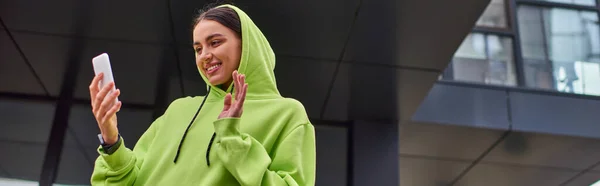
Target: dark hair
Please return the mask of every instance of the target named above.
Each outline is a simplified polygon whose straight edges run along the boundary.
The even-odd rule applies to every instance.
[[[228,7],[208,8],[200,10],[198,16],[195,17],[192,26],[192,31],[198,23],[203,20],[212,20],[217,22],[221,24],[235,32],[240,39],[242,35],[241,28],[241,23],[238,14],[232,9]]]

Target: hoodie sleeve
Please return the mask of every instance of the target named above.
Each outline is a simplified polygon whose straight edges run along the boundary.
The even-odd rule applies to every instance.
[[[138,141],[133,151],[125,146],[125,143],[122,138],[118,148],[113,154],[107,154],[102,147],[98,148],[99,157],[96,159],[94,169],[91,178],[91,184],[100,186],[109,185],[133,185],[142,164],[145,156],[154,138],[157,128],[162,119],[160,117],[154,121],[148,129],[144,133]]]
[[[309,123],[300,125],[284,136],[278,145],[274,147],[275,151],[272,158],[269,155],[261,143],[249,135],[239,131],[240,118],[224,118],[214,122],[217,137],[215,145],[218,156],[226,168],[237,180],[242,186],[251,185],[280,186],[289,185],[315,185],[315,138],[313,125]]]

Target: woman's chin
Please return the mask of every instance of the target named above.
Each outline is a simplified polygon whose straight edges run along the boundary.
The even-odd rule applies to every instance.
[[[224,81],[217,77],[211,77],[208,79],[210,84],[214,86],[220,85],[224,83]]]

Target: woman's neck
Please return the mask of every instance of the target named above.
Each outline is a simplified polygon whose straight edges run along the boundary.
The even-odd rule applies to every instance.
[[[218,86],[217,87],[221,89],[225,92],[227,92],[227,91],[232,84],[232,81],[229,81],[229,82],[222,84]]]

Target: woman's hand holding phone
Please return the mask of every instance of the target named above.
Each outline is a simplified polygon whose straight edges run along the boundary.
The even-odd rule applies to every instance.
[[[117,101],[117,98],[120,94],[120,89],[111,92],[115,86],[114,82],[110,82],[106,84],[102,87],[99,86],[100,82],[103,78],[104,74],[100,73],[95,76],[91,83],[89,87],[91,99],[92,111],[94,115],[99,127],[103,138],[106,145],[111,145],[116,143],[118,139],[119,132],[117,126],[117,119],[116,114],[120,109],[122,104],[121,101]]]

